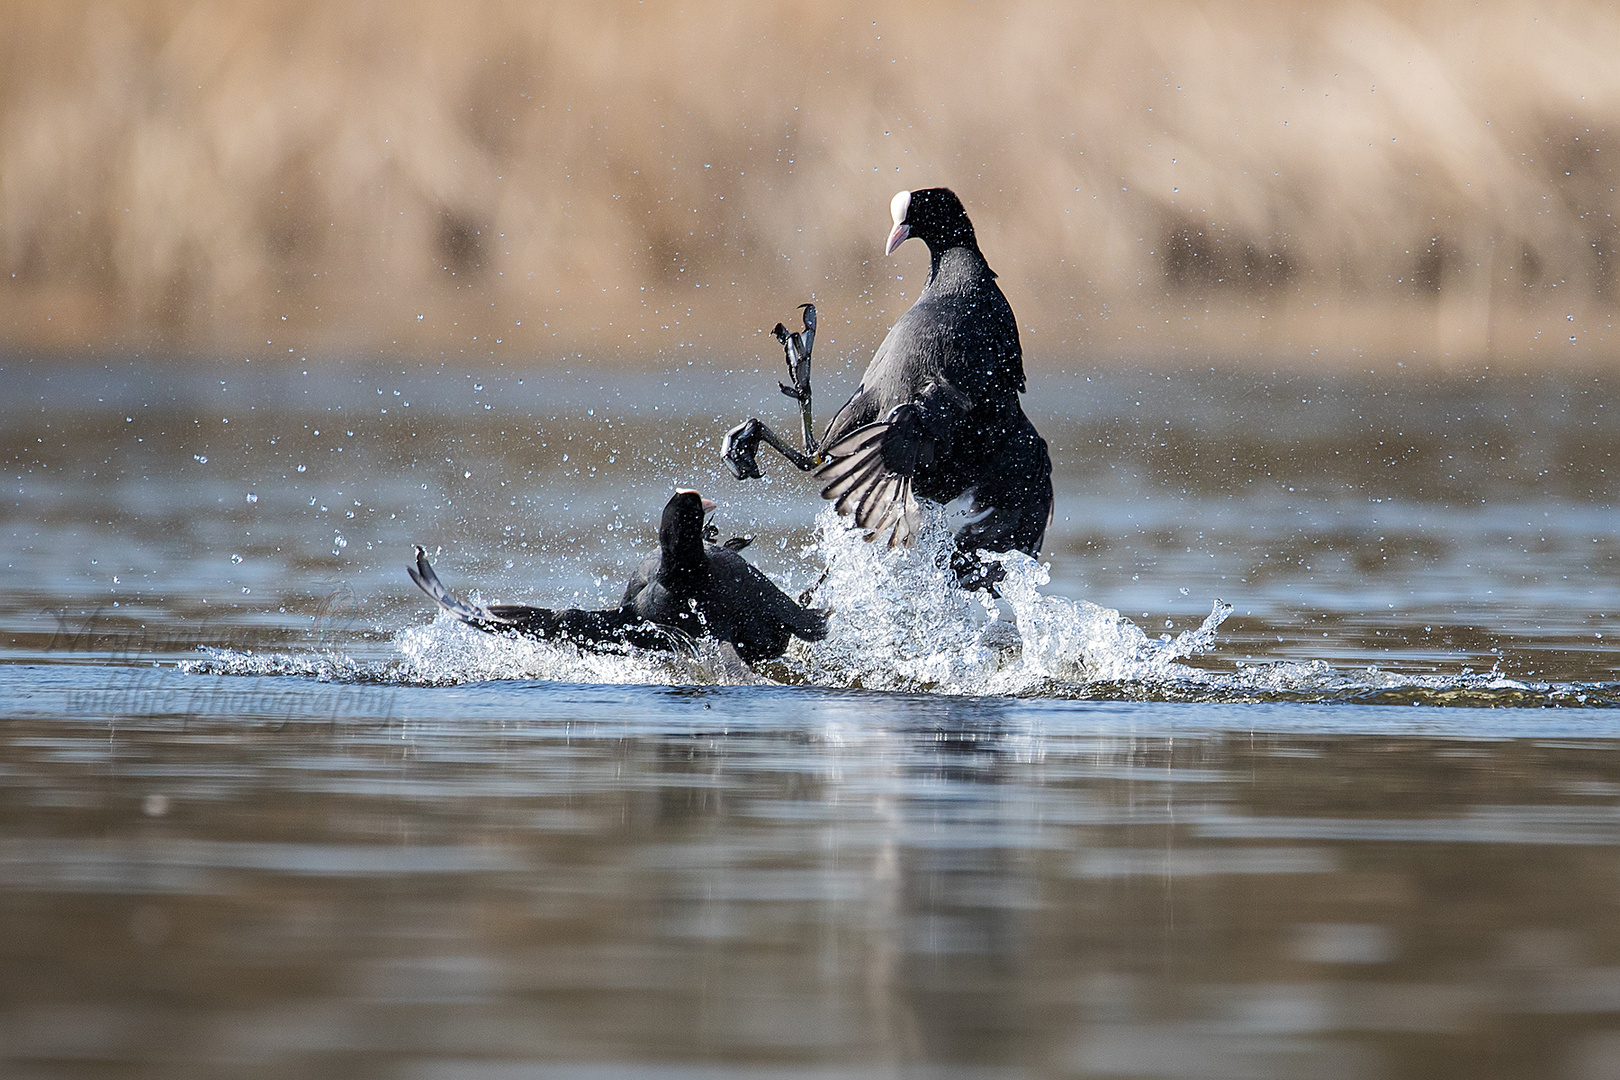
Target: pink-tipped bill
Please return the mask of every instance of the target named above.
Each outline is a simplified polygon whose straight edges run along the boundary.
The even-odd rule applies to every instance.
[[[717,507],[717,503],[703,496],[694,489],[677,489],[677,494],[693,494],[699,496],[701,508],[705,514],[713,512]]]

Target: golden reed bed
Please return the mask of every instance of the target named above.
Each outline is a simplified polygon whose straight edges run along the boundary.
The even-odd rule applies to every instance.
[[[646,3],[58,2],[0,5],[0,346],[276,355],[347,352],[528,360],[587,354],[643,364],[775,353],[758,332],[812,297],[822,311],[826,355],[866,353],[920,284],[922,250],[881,258],[889,195],[899,188],[947,183],[963,195],[1040,365],[1122,358],[1258,358],[1269,363],[1548,363],[1607,359],[1619,346],[1620,230],[1620,13],[1601,3],[1234,4],[926,3]]]

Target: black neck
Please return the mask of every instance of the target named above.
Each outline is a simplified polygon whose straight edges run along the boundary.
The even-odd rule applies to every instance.
[[[707,571],[707,555],[701,536],[677,536],[668,538],[661,545],[661,554],[658,577],[668,585],[674,586],[698,581]]]
[[[965,245],[955,245],[938,249],[930,246],[930,272],[925,288],[949,292],[962,291],[986,277],[993,279],[997,276],[991,269],[975,244],[970,243]]]

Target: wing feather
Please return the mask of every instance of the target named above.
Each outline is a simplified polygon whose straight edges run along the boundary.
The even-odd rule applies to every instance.
[[[481,624],[510,625],[516,620],[495,613],[487,608],[463,599],[452,592],[442,582],[426,558],[424,549],[420,546],[415,546],[416,562],[414,566],[407,566],[407,572],[413,582],[442,608],[464,622],[477,626]]]
[[[889,533],[889,546],[911,545],[920,527],[920,511],[913,493],[913,482],[908,466],[914,467],[918,446],[917,424],[913,409],[905,414],[896,409],[896,418],[864,425],[821,450],[824,460],[814,473],[823,482],[822,497],[834,502],[836,512],[853,517],[855,525],[877,536]]]
[[[842,468],[829,471],[826,479],[830,477],[821,492],[823,498],[837,502],[853,491],[864,487],[875,474],[881,474],[884,467],[880,452],[872,450],[859,457],[846,459],[838,463]]]

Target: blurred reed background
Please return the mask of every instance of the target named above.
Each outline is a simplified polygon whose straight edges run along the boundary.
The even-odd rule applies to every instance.
[[[9,348],[285,356],[309,351],[538,360],[582,353],[640,364],[696,355],[774,355],[759,331],[813,297],[837,349],[866,353],[922,283],[921,248],[882,259],[889,196],[897,189],[945,183],[962,194],[1022,323],[1033,364],[1181,355],[1284,362],[1550,363],[1604,360],[1620,345],[1616,165],[1620,158],[1620,12],[1600,3],[1161,3],[772,2],[630,3],[56,0],[0,4],[0,345]]]

